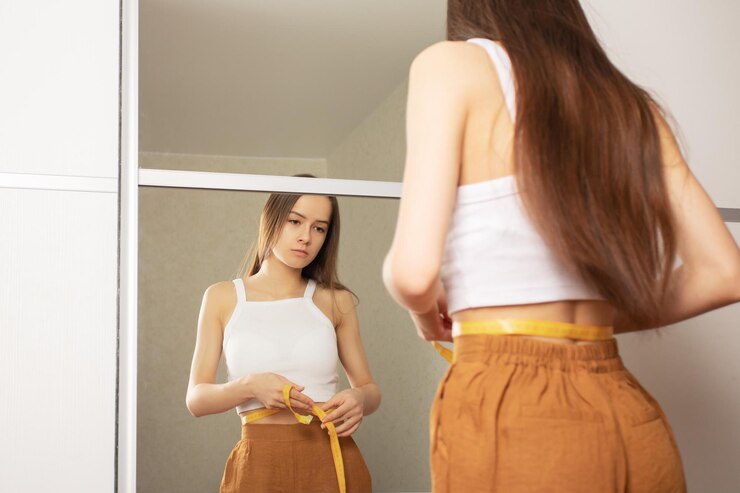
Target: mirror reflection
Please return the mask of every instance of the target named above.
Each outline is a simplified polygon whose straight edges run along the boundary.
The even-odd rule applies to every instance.
[[[444,37],[445,1],[359,2],[324,1],[319,4],[294,1],[274,3],[227,0],[213,4],[148,0],[141,2],[141,30],[140,163],[143,168],[280,175],[307,173],[320,177],[401,181],[405,149],[404,126],[408,67],[416,52]],[[234,409],[194,420],[184,404],[201,300],[207,286],[234,279],[246,249],[256,241],[258,218],[267,194],[150,188],[141,191],[139,342],[138,487],[141,491],[218,491],[226,459],[239,437],[240,421]],[[398,207],[396,200],[343,198],[339,200],[343,222],[339,254],[339,279],[357,295],[359,325],[369,367],[383,394],[381,409],[364,420],[354,436],[372,476],[374,491],[429,491],[427,416],[432,398],[446,364],[417,338],[407,316],[387,295],[379,276],[382,257],[388,249]],[[683,400],[688,393],[670,392],[680,372],[689,372],[682,347],[705,344],[685,334],[673,339],[664,359],[682,360],[661,374],[650,365],[659,344],[624,335],[619,343],[635,354],[633,363],[676,418],[679,441],[690,441],[693,447],[682,447],[693,471],[714,471],[715,459],[733,454],[704,452],[731,449],[731,443],[717,449],[718,439],[689,420],[694,408]],[[670,59],[664,51],[639,59],[636,81],[664,70],[654,63]],[[620,39],[615,48],[634,47],[624,58],[637,61],[636,53],[660,44],[632,32],[630,44]],[[596,2],[604,27],[632,8],[611,2]],[[664,11],[644,14],[642,5],[639,18],[664,20]],[[339,390],[350,387],[342,368],[338,368]],[[219,367],[216,382],[229,380],[224,364]],[[709,400],[723,404],[711,408],[726,409],[726,395]],[[722,369],[725,382],[734,379],[733,370]],[[719,483],[724,480],[714,473],[704,475]],[[683,121],[705,122],[704,116]],[[674,94],[693,94],[694,88]],[[721,320],[729,328],[731,316]]]
[[[241,423],[235,410],[196,419],[187,410],[185,400],[199,312],[205,288],[217,282],[236,278],[240,262],[257,239],[259,216],[269,194],[262,193],[142,188],[140,204],[138,459],[137,464],[138,492],[176,491],[189,492],[218,491],[227,457],[240,436]],[[356,294],[360,304],[356,306],[362,340],[372,375],[382,391],[382,404],[376,413],[366,416],[353,436],[372,476],[374,491],[429,491],[427,415],[431,400],[446,363],[430,348],[419,342],[406,313],[391,302],[378,273],[390,241],[398,203],[395,199],[357,198],[340,197],[341,229],[338,263],[339,280]],[[338,391],[350,386],[340,365]],[[226,382],[229,377],[222,363],[215,381]]]
[[[414,56],[426,46],[443,39],[446,2],[438,0],[368,1],[344,2],[340,0],[263,2],[230,0],[217,2],[147,0],[140,2],[140,166],[146,168],[290,175],[302,172],[322,177],[400,181],[402,172],[405,98],[408,67]],[[373,149],[373,160],[365,160],[368,149]],[[285,163],[299,160],[298,165]]]

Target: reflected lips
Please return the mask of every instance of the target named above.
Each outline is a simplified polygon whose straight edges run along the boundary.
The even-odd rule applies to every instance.
[[[303,257],[307,257],[308,253],[302,250],[297,250],[293,249],[292,251],[296,253],[299,256]]]

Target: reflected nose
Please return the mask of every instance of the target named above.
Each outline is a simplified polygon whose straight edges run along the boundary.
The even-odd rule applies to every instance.
[[[310,234],[310,228],[305,228],[303,229],[302,229],[300,234],[298,238],[299,242],[303,243],[307,245],[309,244],[311,239]]]

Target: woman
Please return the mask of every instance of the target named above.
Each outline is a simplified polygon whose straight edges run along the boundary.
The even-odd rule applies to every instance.
[[[374,412],[379,407],[380,393],[370,372],[362,343],[352,293],[337,280],[336,263],[339,239],[339,210],[335,197],[309,195],[271,194],[261,214],[257,252],[245,277],[212,285],[206,290],[202,304],[187,396],[187,407],[194,416],[221,413],[235,407],[242,419],[242,437],[227,460],[220,492],[371,492],[371,479],[363,458],[350,435],[358,429],[364,416]],[[336,393],[337,359],[340,359],[352,388]],[[215,384],[216,371],[222,351],[229,371],[229,383]]]
[[[668,422],[656,402],[623,367],[612,334],[665,326],[740,300],[740,252],[714,205],[688,168],[656,102],[612,65],[595,37],[577,0],[448,0],[448,40],[425,49],[411,65],[407,115],[407,154],[402,197],[394,240],[384,265],[384,280],[393,297],[409,311],[419,335],[426,340],[455,341],[454,361],[440,384],[432,408],[430,425],[432,481],[434,492],[677,492],[686,490],[681,462]],[[683,264],[674,270],[676,255]]]

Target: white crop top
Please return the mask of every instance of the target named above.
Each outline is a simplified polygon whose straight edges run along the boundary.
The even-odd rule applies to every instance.
[[[441,268],[441,277],[447,296],[449,314],[468,308],[528,304],[573,299],[603,299],[557,259],[529,219],[522,205],[514,174],[492,180],[459,186],[452,221],[447,237]],[[491,58],[498,74],[507,107],[513,121],[516,115],[515,88],[510,59],[504,47],[488,39],[474,38],[467,41],[483,47]]]
[[[276,373],[305,388],[302,392],[318,403],[327,401],[335,394],[338,380],[337,368],[338,356],[336,333],[332,323],[312,301],[316,285],[315,280],[309,280],[303,297],[268,301],[247,301],[243,279],[235,279],[237,303],[233,313],[224,330],[223,351],[230,381],[249,374],[268,372]],[[250,399],[238,405],[236,409],[238,413],[262,407],[261,403],[255,399]]]

